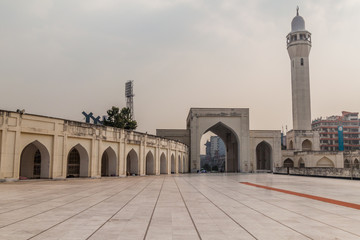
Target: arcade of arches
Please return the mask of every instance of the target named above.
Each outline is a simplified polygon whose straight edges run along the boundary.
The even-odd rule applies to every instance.
[[[0,181],[9,181],[21,179],[35,179],[39,178],[50,179],[81,178],[91,177],[96,178],[114,176],[139,175],[148,175],[171,174],[171,155],[176,161],[172,169],[174,173],[189,172],[189,149],[187,145],[173,140],[143,133],[108,127],[48,117],[4,111],[0,110]]]
[[[49,154],[45,146],[43,146],[40,142],[36,141],[26,146],[22,152],[20,164],[20,179],[49,178]],[[79,144],[70,149],[67,159],[67,170],[66,178],[89,177],[89,158],[85,149]],[[117,157],[115,151],[109,146],[103,153],[101,159],[101,177],[110,176],[117,176]],[[131,149],[127,155],[127,175],[140,175],[140,170],[138,156],[134,149]],[[153,154],[150,150],[146,155],[145,164],[145,175],[156,175],[156,167]],[[173,153],[171,156],[171,173],[184,173],[185,157],[178,156],[178,165],[175,164],[175,157]],[[160,159],[160,174],[169,174],[167,168],[168,164],[164,153],[162,153]]]

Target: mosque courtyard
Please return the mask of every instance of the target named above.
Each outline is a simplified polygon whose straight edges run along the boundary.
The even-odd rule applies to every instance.
[[[0,239],[134,239],[344,239],[360,239],[360,182],[341,179],[300,177],[283,175],[263,174],[188,174],[117,178],[87,179],[69,179],[65,181],[37,180],[0,183]]]

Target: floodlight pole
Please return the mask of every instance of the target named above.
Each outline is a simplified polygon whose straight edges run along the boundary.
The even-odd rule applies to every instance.
[[[125,83],[125,88],[126,104],[127,108],[129,108],[131,113],[132,119],[135,119],[134,114],[134,106],[133,97],[135,96],[133,92],[133,80],[130,80]]]

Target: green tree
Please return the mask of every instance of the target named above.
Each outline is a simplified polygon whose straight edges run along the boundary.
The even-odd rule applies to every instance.
[[[207,163],[205,164],[204,164],[203,168],[207,171],[211,171],[211,166]]]
[[[104,121],[104,125],[113,127],[126,129],[131,130],[135,130],[137,127],[137,123],[136,121],[132,119],[131,111],[130,109],[125,107],[121,109],[121,111],[120,112],[118,107],[113,106],[112,108],[107,111],[108,116],[107,117]]]
[[[217,165],[216,165],[212,167],[212,171],[218,171],[219,169]]]

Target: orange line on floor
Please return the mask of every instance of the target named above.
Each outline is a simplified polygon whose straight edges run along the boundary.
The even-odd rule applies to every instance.
[[[359,210],[360,210],[360,204],[356,204],[347,202],[340,201],[328,198],[321,197],[312,195],[295,192],[287,190],[280,189],[266,186],[256,184],[247,182],[241,182],[239,183],[243,184],[256,187],[275,191],[293,195],[307,198],[315,200],[333,204],[346,207],[353,208]]]

